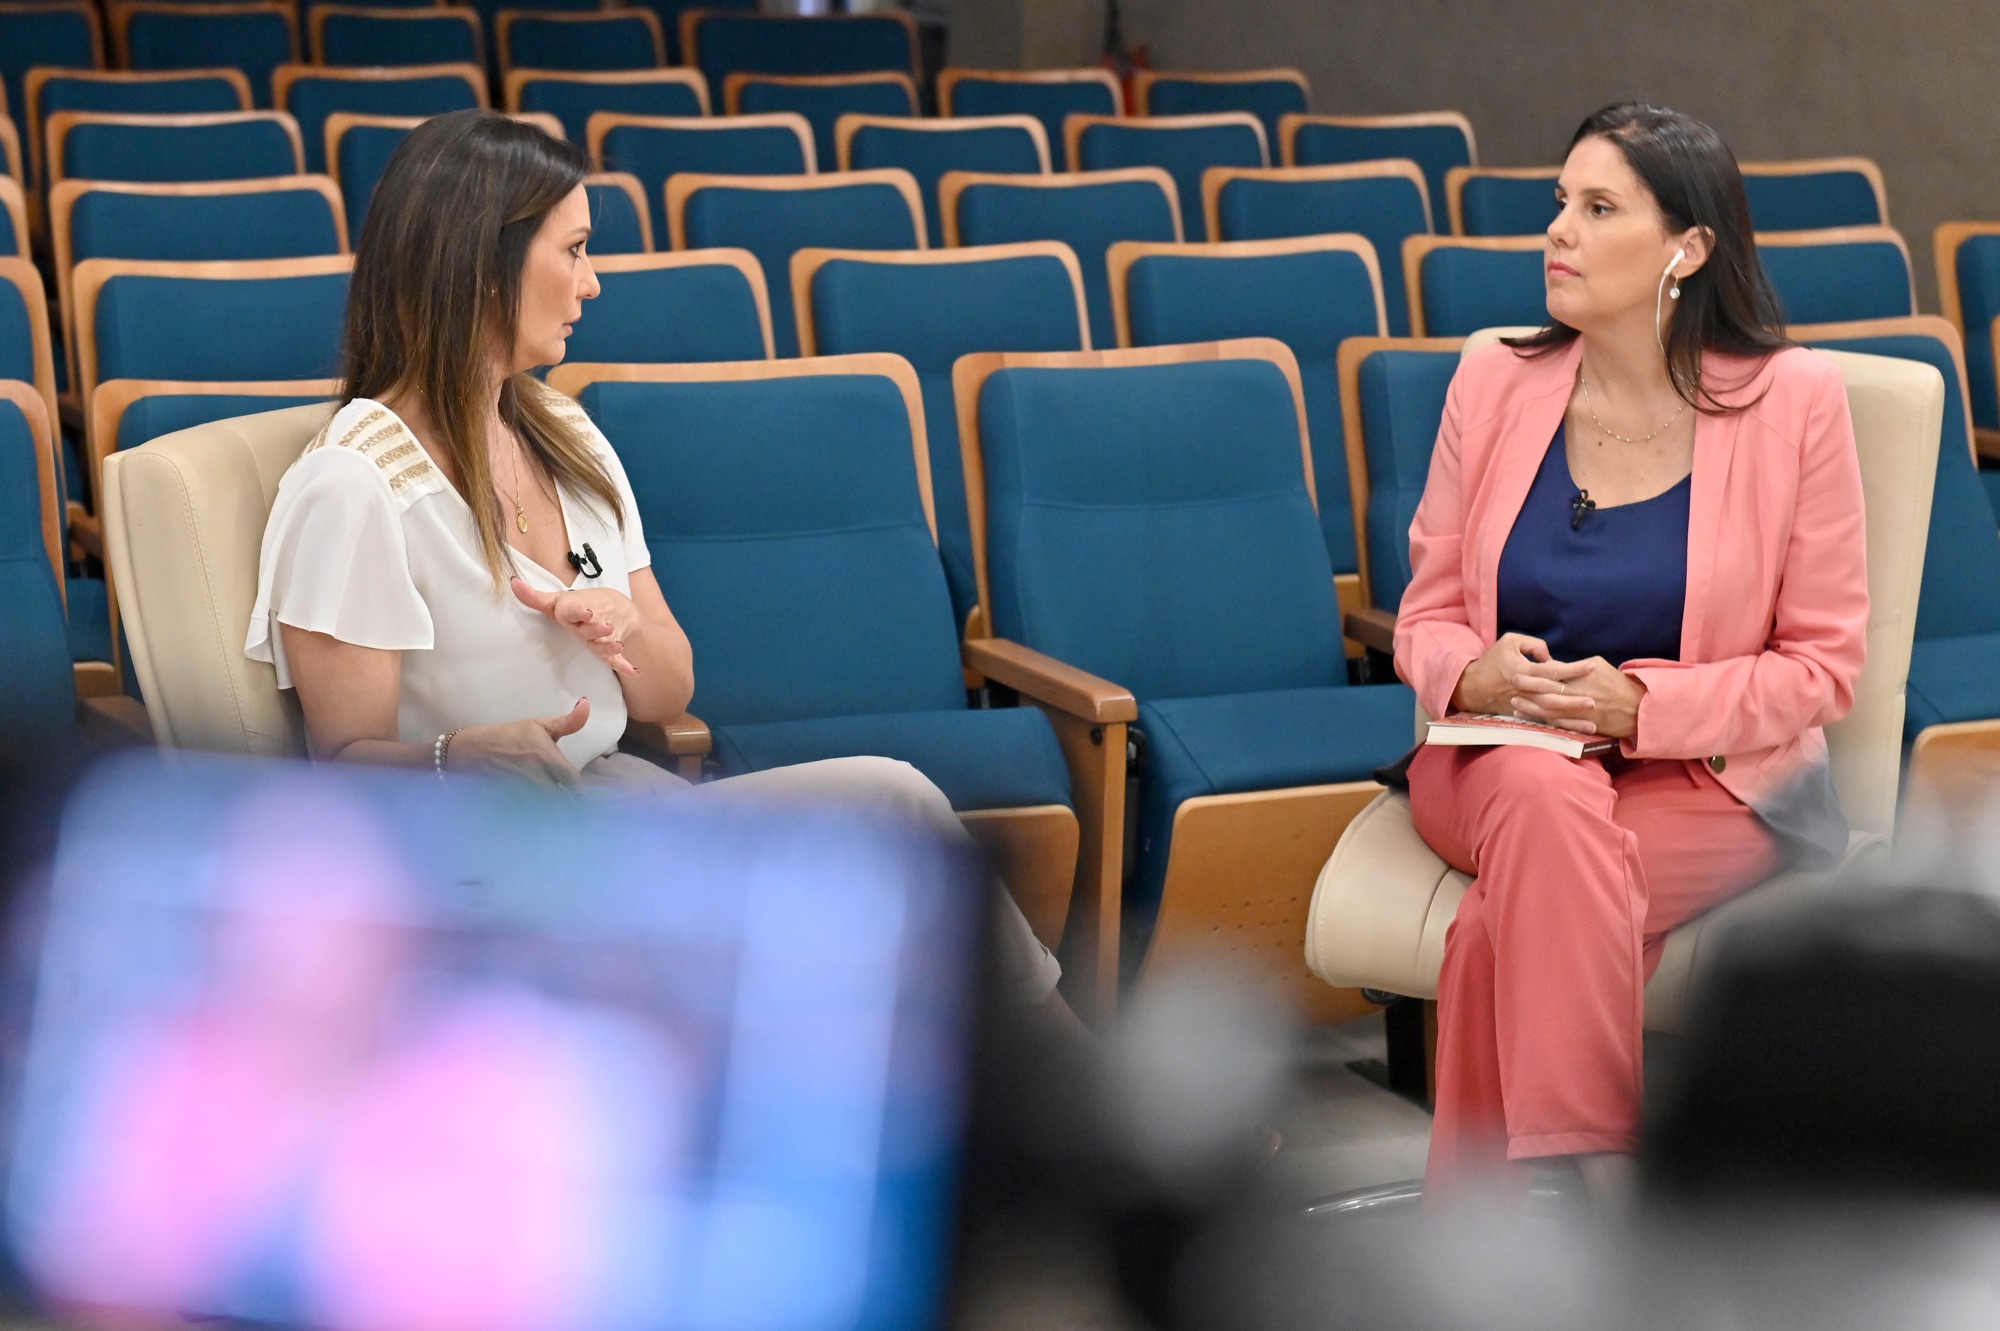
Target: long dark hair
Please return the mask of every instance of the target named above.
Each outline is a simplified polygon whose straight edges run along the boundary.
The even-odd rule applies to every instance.
[[[419,393],[430,407],[453,476],[473,513],[483,553],[499,589],[510,561],[502,532],[505,519],[494,486],[487,438],[492,346],[512,347],[517,331],[522,273],[530,245],[547,217],[588,175],[588,160],[579,149],[531,125],[491,111],[467,110],[435,116],[412,130],[393,154],[372,197],[358,246],[343,335],[343,402]],[[512,375],[499,388],[499,416],[554,479],[624,520],[618,491],[581,430],[575,406],[525,373]]]
[[[1717,133],[1703,122],[1666,108],[1631,101],[1606,107],[1585,118],[1571,140],[1569,150],[1587,138],[1600,136],[1615,144],[1654,197],[1671,232],[1701,227],[1712,235],[1711,255],[1699,270],[1678,280],[1681,292],[1665,342],[1669,377],[1677,394],[1697,410],[1719,413],[1742,409],[1745,403],[1724,403],[1701,378],[1701,362],[1705,350],[1763,359],[1790,344],[1783,334],[1783,311],[1757,252],[1747,194],[1736,159]],[[1577,330],[1553,319],[1538,334],[1506,341],[1526,355],[1548,355],[1567,346],[1580,335]]]

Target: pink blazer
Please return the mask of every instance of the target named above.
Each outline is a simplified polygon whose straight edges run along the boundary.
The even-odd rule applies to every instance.
[[[1801,347],[1773,355],[1740,391],[1753,362],[1711,355],[1706,375],[1725,401],[1761,400],[1738,413],[1699,416],[1695,433],[1681,661],[1646,659],[1618,664],[1646,686],[1635,735],[1621,746],[1631,758],[1705,759],[1722,784],[1751,808],[1765,811],[1807,769],[1827,761],[1823,726],[1848,713],[1864,658],[1868,602],[1861,476],[1842,377],[1834,364]],[[1570,397],[1581,353],[1580,341],[1553,356],[1530,360],[1499,344],[1468,354],[1452,380],[1425,490],[1410,531],[1413,576],[1397,614],[1396,667],[1431,716],[1443,715],[1464,668],[1497,638],[1497,574],[1502,551]]]

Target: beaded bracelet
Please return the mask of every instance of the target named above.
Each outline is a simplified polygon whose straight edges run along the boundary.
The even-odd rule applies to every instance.
[[[449,746],[462,727],[439,735],[434,742],[434,764],[437,775],[441,779],[445,777]]]

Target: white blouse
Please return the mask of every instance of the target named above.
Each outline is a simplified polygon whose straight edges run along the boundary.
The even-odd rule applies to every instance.
[[[262,540],[258,593],[244,650],[253,659],[274,664],[281,689],[293,687],[279,624],[326,634],[353,645],[402,652],[398,739],[423,744],[454,728],[563,715],[583,696],[592,704],[587,725],[557,743],[576,767],[614,750],[628,719],[618,675],[578,638],[495,583],[482,557],[472,511],[397,415],[377,402],[359,398],[341,408],[282,479]],[[636,502],[617,455],[579,407],[566,412],[595,449],[624,503],[623,527],[594,500],[558,490],[572,551],[589,544],[603,566],[600,577],[553,573],[508,546],[515,573],[540,591],[606,586],[630,594],[630,572],[650,565]]]

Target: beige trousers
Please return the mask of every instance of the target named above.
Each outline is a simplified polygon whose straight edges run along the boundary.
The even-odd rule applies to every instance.
[[[806,803],[841,802],[888,810],[928,828],[946,840],[981,854],[940,790],[911,764],[883,757],[847,757],[781,767],[696,785],[634,755],[614,752],[587,763],[581,772],[587,783],[681,793],[688,797]],[[1038,940],[1010,894],[995,881],[992,954],[1006,992],[1027,1007],[1041,1004],[1053,992],[1062,972],[1054,957]]]

